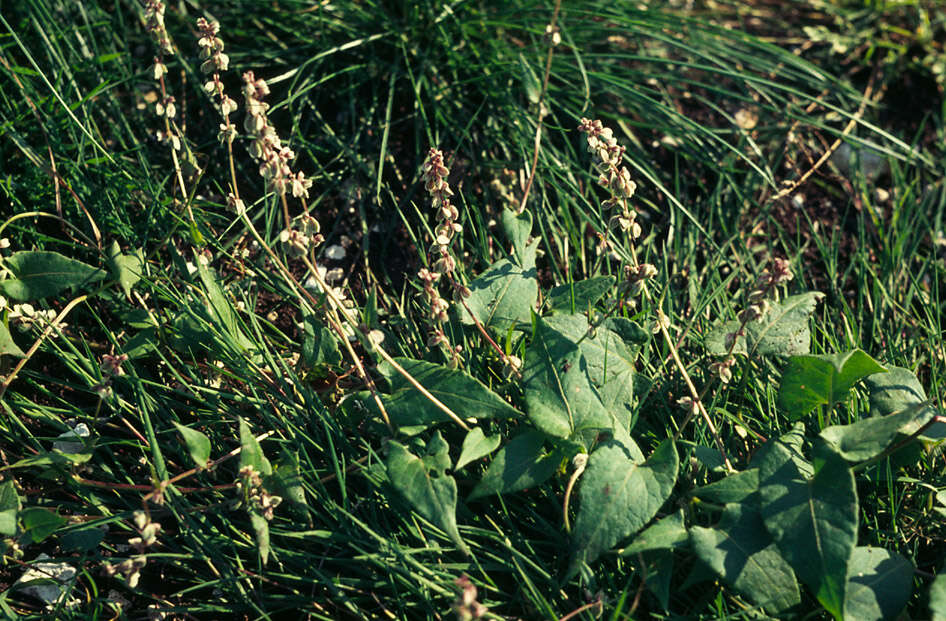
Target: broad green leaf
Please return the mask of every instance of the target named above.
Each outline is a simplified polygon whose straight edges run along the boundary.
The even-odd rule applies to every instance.
[[[7,322],[3,320],[2,313],[0,311],[0,355],[12,355],[18,357],[23,357],[26,355],[19,346],[14,341],[8,327]]]
[[[273,485],[277,494],[284,499],[297,506],[306,506],[307,504],[300,471],[299,456],[295,453],[284,449],[280,458],[273,468],[273,474],[269,480]]]
[[[904,430],[916,429],[934,415],[931,409],[923,404],[919,404],[892,415],[870,417],[851,424],[830,426],[822,430],[820,435],[839,452],[842,457],[848,461],[855,462],[869,460],[886,450]]]
[[[871,375],[864,381],[868,388],[871,413],[874,416],[893,414],[927,402],[927,396],[923,387],[913,372],[905,368],[889,365],[888,372]],[[946,437],[946,424],[937,422],[928,428],[920,438],[931,441],[939,441]],[[923,423],[919,421],[915,424],[901,429],[901,433],[909,435],[915,433]],[[935,408],[928,406],[929,415],[938,413]]]
[[[844,612],[844,618],[860,621],[878,621],[895,618],[906,605],[912,595],[914,568],[911,562],[899,554],[882,548],[866,547],[855,547],[848,565],[848,581]]]
[[[240,460],[240,468],[251,466],[257,472],[264,476],[272,475],[272,467],[270,462],[264,455],[258,441],[251,431],[247,423],[241,417],[239,420],[239,430],[241,447]]]
[[[808,292],[786,298],[780,302],[773,302],[768,312],[758,320],[747,324],[744,336],[737,337],[734,353],[749,355],[796,355],[810,353],[810,337],[809,318],[817,303],[825,295],[819,292]],[[709,354],[716,356],[726,355],[729,350],[727,335],[738,330],[740,323],[736,321],[729,321],[711,330],[706,336],[705,345]]]
[[[858,509],[857,496],[853,474],[841,456],[826,444],[819,445],[811,477],[799,466],[797,453],[779,440],[771,440],[769,449],[760,460],[760,510],[764,523],[784,557],[825,608],[837,619],[841,618],[844,604],[848,562],[856,542]]]
[[[471,294],[466,300],[466,304],[472,314],[484,326],[504,335],[511,327],[531,322],[532,308],[538,294],[538,286],[534,264],[527,256],[522,267],[506,259],[497,261],[478,277],[469,284]],[[470,325],[474,323],[467,310],[461,307],[459,311],[462,322]]]
[[[87,553],[95,549],[104,539],[106,531],[100,528],[94,527],[85,527],[66,532],[58,537],[60,545],[66,550]]]
[[[108,257],[108,266],[111,276],[118,281],[126,296],[130,296],[132,287],[140,280],[143,272],[144,264],[140,256],[136,254],[122,254],[119,246],[117,242],[113,242],[109,248]]]
[[[707,469],[712,472],[726,472],[725,462],[719,449],[701,445],[695,445],[693,448],[693,456]]]
[[[674,573],[674,554],[672,550],[665,549],[643,552],[641,555],[646,565],[644,581],[648,589],[657,599],[662,609],[668,610],[671,592],[671,584]]]
[[[454,469],[459,470],[469,463],[484,457],[496,449],[499,445],[501,441],[500,435],[486,437],[484,433],[480,427],[474,427],[466,436],[463,442],[460,456],[457,461]]]
[[[33,543],[37,543],[45,539],[56,531],[68,521],[66,518],[53,511],[38,507],[29,507],[20,511],[18,516],[22,523],[24,533],[29,536]]]
[[[630,346],[635,353],[639,350],[640,346],[650,341],[652,337],[652,334],[633,321],[623,317],[610,317],[601,325],[605,328],[615,333],[626,343]]]
[[[252,509],[248,512],[254,533],[261,562],[264,567],[267,564],[269,555],[271,551],[268,521],[256,509]]]
[[[526,267],[526,261],[529,254],[527,250],[528,246],[528,238],[532,231],[533,221],[531,213],[527,211],[518,214],[514,211],[508,208],[504,208],[502,215],[502,223],[505,234],[507,238],[512,244],[513,250],[520,265]]]
[[[468,500],[474,500],[488,495],[509,493],[533,487],[542,483],[553,475],[568,455],[560,448],[547,453],[544,449],[545,435],[533,429],[527,429],[511,439],[493,458],[482,479],[469,495]]]
[[[776,545],[766,531],[759,513],[754,509],[742,504],[727,504],[720,522],[715,528],[691,527],[690,532],[691,545],[698,557],[737,591],[757,605],[773,612],[780,612],[800,603],[800,594],[795,575],[791,567],[782,557]]]
[[[172,422],[183,438],[187,447],[190,456],[198,468],[202,469],[206,467],[211,453],[211,443],[208,437],[201,432],[182,425],[175,422]]]
[[[602,403],[591,381],[586,358],[572,339],[552,327],[543,318],[537,318],[536,334],[526,353],[526,359],[522,371],[522,380],[529,417],[535,426],[548,435],[565,439],[573,439],[588,448],[590,441],[588,435],[596,435],[596,431],[610,428],[613,419]]]
[[[241,348],[246,351],[255,351],[257,347],[255,343],[248,338],[240,326],[240,322],[236,312],[217,280],[216,274],[202,262],[195,259],[197,264],[199,276],[207,294],[210,305],[211,317],[222,327],[224,332]]]
[[[929,591],[929,606],[933,621],[946,621],[946,573],[940,573],[935,577],[930,586]]]
[[[906,368],[895,366],[889,366],[886,373],[873,374],[866,378],[865,383],[868,388],[871,414],[875,416],[882,416],[897,413],[927,401],[927,396],[923,387],[913,372]]]
[[[627,448],[614,440],[602,444],[590,455],[587,468],[580,482],[580,507],[572,535],[574,554],[568,575],[573,576],[581,564],[591,564],[603,552],[611,548],[621,540],[637,532],[649,522],[669,497],[675,483],[678,469],[678,457],[672,439],[664,441],[644,463],[635,462]]]
[[[331,331],[321,323],[317,315],[313,313],[303,317],[303,329],[302,358],[307,368],[311,369],[320,365],[336,365],[341,363],[342,357],[335,337]]]
[[[12,480],[8,480],[0,484],[0,535],[7,536],[12,536],[16,533],[17,527],[17,515],[21,505],[19,498]]]
[[[388,476],[392,484],[410,503],[419,514],[442,529],[464,554],[469,554],[469,550],[461,538],[456,523],[457,486],[454,478],[444,473],[450,464],[447,444],[437,431],[427,445],[426,454],[421,458],[410,453],[404,446],[393,440],[388,442],[388,455],[386,461]]]
[[[398,364],[429,392],[455,413],[465,419],[500,418],[518,416],[519,412],[503,399],[465,371],[434,363],[406,358],[395,358]],[[424,426],[452,419],[432,403],[388,363],[384,362],[379,366],[379,370],[389,381],[392,393],[381,396],[386,409],[393,423],[399,426]]]
[[[720,480],[695,489],[690,492],[692,496],[698,498],[703,501],[721,504],[742,502],[758,491],[759,483],[759,470],[755,468],[729,475]]]
[[[12,272],[13,278],[0,281],[0,293],[18,302],[28,302],[56,295],[69,288],[102,280],[106,275],[104,271],[58,253],[49,251],[19,251],[4,259],[3,266]]]
[[[688,543],[689,535],[684,523],[683,511],[680,510],[657,521],[635,537],[629,545],[618,552],[620,556],[629,556],[655,550],[667,550],[679,547]]]
[[[551,289],[548,296],[551,310],[567,313],[583,313],[596,304],[599,299],[613,287],[615,280],[614,276],[606,275],[557,286]]]
[[[623,319],[609,321],[590,333],[591,326],[584,315],[563,315],[550,316],[542,319],[545,324],[577,345],[586,362],[590,380],[598,392],[598,396],[604,408],[613,414],[625,429],[632,428],[634,411],[633,402],[635,379],[634,363],[638,352],[639,327],[632,322]]]
[[[845,399],[855,383],[873,374],[887,370],[862,350],[856,349],[851,351],[837,354],[816,356],[810,355],[791,357],[783,373],[779,389],[779,405],[785,409],[792,420],[798,420],[820,405],[831,405]]]

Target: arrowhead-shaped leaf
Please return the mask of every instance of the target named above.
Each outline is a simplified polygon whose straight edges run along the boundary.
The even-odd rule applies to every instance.
[[[912,563],[898,553],[879,548],[867,547],[855,547],[848,566],[848,582],[844,613],[844,618],[860,621],[879,621],[887,619],[895,619],[908,602],[912,593],[914,569]]]
[[[459,470],[469,463],[485,456],[492,452],[499,446],[501,439],[499,435],[496,435],[487,437],[480,427],[473,427],[464,439],[461,449],[461,454],[456,463],[455,470]]]
[[[337,341],[331,330],[324,326],[315,313],[303,317],[303,339],[301,355],[306,366],[311,369],[320,365],[336,365],[342,361],[342,356],[339,350]]]
[[[457,486],[454,478],[444,473],[450,462],[447,445],[438,431],[428,443],[425,454],[422,459],[412,454],[403,446],[395,441],[388,441],[388,455],[386,461],[388,476],[392,484],[410,503],[419,514],[443,530],[464,554],[469,554],[469,550],[461,538],[456,523]]]
[[[60,516],[57,512],[38,507],[29,507],[21,510],[18,516],[22,523],[24,534],[28,536],[33,543],[37,543],[47,538],[68,522],[67,518]]]
[[[566,313],[583,313],[596,304],[598,300],[612,288],[616,279],[608,274],[557,286],[551,289],[549,293],[549,299],[551,310]]]
[[[810,353],[810,340],[809,317],[814,310],[817,302],[825,295],[819,292],[808,292],[786,298],[780,302],[772,303],[768,312],[758,320],[747,324],[744,336],[738,337],[733,352],[748,355],[796,355]],[[737,321],[729,321],[711,330],[706,336],[705,345],[710,355],[721,356],[728,354],[727,335],[736,332],[741,324]]]
[[[678,465],[678,457],[672,440],[665,440],[644,463],[634,461],[631,452],[619,442],[612,440],[601,445],[590,455],[587,468],[582,478],[579,496],[580,506],[573,533],[574,556],[568,575],[574,575],[581,563],[591,563],[603,552],[644,527],[654,516],[670,495],[676,480]]]
[[[771,445],[760,460],[760,512],[766,527],[783,555],[803,582],[808,585],[819,601],[837,619],[841,618],[844,603],[848,563],[856,542],[858,507],[854,477],[850,469],[839,454],[824,443],[816,449],[818,456],[813,465],[811,477],[800,464],[798,454],[779,440],[771,440]]]
[[[130,296],[132,287],[140,280],[143,272],[144,264],[141,257],[136,254],[122,254],[119,246],[117,242],[113,242],[109,248],[108,259],[108,266],[112,277],[118,281],[126,296]]]
[[[632,428],[634,385],[635,378],[634,365],[639,348],[641,328],[627,320],[610,320],[589,334],[591,327],[585,315],[553,315],[542,320],[546,325],[576,344],[586,361],[589,376],[605,409],[612,413],[626,430]]]
[[[0,535],[9,537],[15,535],[17,528],[17,515],[21,505],[19,498],[12,480],[8,480],[0,484]]]
[[[613,419],[602,403],[592,383],[586,358],[572,339],[550,326],[544,319],[538,318],[535,336],[527,352],[525,364],[522,371],[524,392],[530,420],[543,432],[554,437],[576,440],[587,448],[590,443],[586,433],[610,428]]]
[[[441,402],[463,418],[495,418],[521,415],[518,411],[479,381],[464,371],[429,362],[404,358],[395,358],[397,363]],[[387,362],[379,364],[379,371],[388,378],[391,386],[391,394],[381,396],[392,422],[400,426],[423,426],[449,420],[449,416],[433,404]]]
[[[467,498],[471,501],[488,495],[509,493],[533,487],[545,481],[553,475],[567,456],[563,450],[557,449],[550,452],[545,452],[544,445],[546,436],[540,432],[533,429],[527,429],[513,438],[494,456],[483,478]]]
[[[256,509],[252,509],[248,512],[254,533],[261,562],[264,567],[267,564],[269,555],[271,551],[269,527],[268,522]]]
[[[55,252],[45,251],[19,251],[4,259],[4,266],[12,272],[14,277],[0,282],[0,293],[18,302],[27,302],[53,296],[71,287],[94,282],[101,280],[106,276],[105,271],[67,257]]]
[[[766,531],[761,518],[756,510],[740,504],[727,504],[719,524],[714,528],[691,527],[690,532],[691,544],[698,557],[736,590],[757,605],[774,612],[780,612],[800,603],[799,588],[792,568],[782,557],[777,547]]]
[[[467,307],[480,323],[500,334],[504,334],[512,327],[522,324],[528,324],[531,320],[532,309],[538,294],[538,286],[534,264],[534,257],[526,256],[521,267],[506,259],[500,259],[469,284],[471,294],[466,300]],[[466,324],[474,324],[466,309],[460,308],[461,321]]]
[[[206,468],[211,452],[211,443],[208,437],[201,432],[179,424],[174,421],[174,425],[184,440],[191,458],[199,468]]]
[[[525,211],[518,214],[511,209],[505,208],[502,214],[502,223],[505,234],[507,238],[512,244],[515,255],[521,265],[528,267],[525,262],[529,254],[528,247],[528,239],[532,229],[533,223],[532,213]]]
[[[14,341],[6,323],[0,314],[0,355],[6,354],[21,357],[25,356],[25,354],[19,346]]]
[[[853,385],[858,381],[876,373],[881,373],[887,370],[863,351],[856,349],[851,351],[832,355],[813,356],[809,355],[792,357],[783,373],[779,389],[779,403],[788,413],[791,420],[798,420],[820,405],[831,405],[846,398]]]
[[[240,461],[240,465],[241,469],[250,465],[257,472],[264,476],[268,476],[272,474],[272,470],[271,463],[264,455],[258,441],[251,431],[246,421],[241,418],[239,421],[239,429],[241,446]]]

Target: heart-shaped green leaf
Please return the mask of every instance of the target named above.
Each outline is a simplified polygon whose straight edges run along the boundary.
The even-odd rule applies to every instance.
[[[12,480],[8,480],[0,484],[0,535],[9,537],[15,535],[17,528],[17,515],[21,505],[19,498]]]
[[[574,551],[572,563],[568,573],[572,577],[582,564],[589,564],[621,540],[637,532],[651,520],[670,495],[676,480],[678,465],[678,456],[672,440],[665,440],[645,463],[635,461],[627,447],[617,441],[611,440],[599,446],[590,456],[587,468],[581,480],[580,507],[572,535]]]
[[[894,414],[927,402],[927,396],[923,387],[914,373],[908,369],[889,365],[887,373],[880,373],[869,376],[865,381],[869,391],[870,406],[871,414],[875,416]],[[946,423],[936,422],[925,430],[921,438],[930,441],[939,441],[946,438]],[[909,435],[915,433],[925,421],[922,417],[914,424],[901,429],[901,433]],[[934,415],[938,412],[933,406],[925,406],[930,415]]]
[[[547,452],[544,447],[546,436],[540,432],[533,429],[527,429],[514,437],[494,456],[483,478],[467,498],[471,501],[492,494],[503,494],[534,487],[551,477],[563,462],[567,455],[562,448]]]
[[[825,295],[819,292],[808,292],[786,298],[780,302],[772,303],[770,308],[763,317],[746,325],[745,334],[736,339],[733,353],[748,355],[792,355],[807,354],[810,350],[810,338],[809,317],[814,310],[817,302]],[[730,348],[727,336],[736,332],[740,325],[739,321],[729,321],[714,328],[707,334],[705,344],[707,351],[713,356],[724,356],[729,352]]]
[[[586,358],[573,340],[549,325],[544,319],[538,318],[535,336],[527,352],[525,364],[522,370],[524,392],[530,420],[545,434],[564,439],[573,439],[587,448],[598,430],[611,428],[613,418],[603,405],[592,383]]]
[[[583,313],[596,304],[599,299],[613,287],[615,280],[614,276],[604,275],[557,286],[551,289],[548,296],[551,310],[566,313]]]
[[[454,478],[445,474],[445,470],[450,464],[448,446],[437,431],[432,439],[428,442],[425,455],[421,458],[410,453],[404,446],[393,440],[388,442],[388,455],[386,461],[388,476],[392,484],[410,503],[419,514],[443,530],[464,554],[469,554],[469,550],[461,538],[456,524],[457,487]]]
[[[459,470],[469,463],[487,455],[496,449],[499,445],[501,441],[501,437],[497,435],[487,437],[480,427],[475,427],[469,431],[463,442],[461,449],[461,454],[456,463],[455,470]]]
[[[511,327],[530,323],[532,310],[538,294],[538,286],[534,264],[534,258],[527,249],[522,267],[507,259],[500,259],[469,284],[471,294],[466,300],[466,305],[472,315],[484,326],[504,335]],[[464,324],[474,324],[473,320],[465,308],[460,308],[458,312]],[[534,243],[530,248],[535,249]]]
[[[759,460],[760,476],[760,511],[765,525],[782,554],[802,581],[809,586],[823,606],[837,619],[841,619],[847,581],[847,566],[856,542],[858,505],[853,473],[839,454],[823,442],[817,448],[817,457],[809,472],[795,450],[779,440],[772,440]]]
[[[111,276],[118,281],[126,296],[130,296],[132,287],[140,280],[143,272],[144,262],[138,254],[122,254],[118,242],[113,242],[109,248],[108,257],[108,265]]]
[[[187,447],[190,456],[198,468],[206,468],[211,452],[211,444],[209,438],[201,432],[177,423],[173,422],[174,425],[183,438]]]
[[[613,414],[624,429],[633,428],[635,373],[634,364],[639,350],[640,328],[632,322],[624,319],[612,319],[593,331],[585,315],[554,315],[541,320],[548,326],[576,344],[586,362],[589,377],[604,408]]]
[[[766,531],[759,513],[755,509],[739,504],[727,504],[719,524],[715,528],[691,527],[690,532],[691,544],[698,557],[736,590],[757,605],[774,612],[780,612],[800,603],[800,593],[794,573]]]
[[[240,468],[242,469],[248,466],[252,467],[256,472],[264,476],[272,475],[272,466],[268,459],[265,457],[258,441],[251,431],[246,421],[241,418],[239,421],[239,430],[241,446],[240,461]]]
[[[759,483],[758,469],[754,468],[729,475],[718,481],[706,485],[693,490],[691,495],[704,501],[722,504],[743,502],[758,491]]]
[[[513,250],[520,266],[527,267],[532,267],[526,265],[531,251],[528,250],[528,239],[533,227],[533,221],[532,214],[526,210],[521,213],[517,213],[510,209],[504,208],[502,214],[502,223],[505,234],[508,240],[512,243]]]
[[[791,357],[783,374],[779,389],[779,403],[788,413],[791,420],[798,420],[820,405],[831,405],[846,398],[851,389],[856,382],[873,374],[887,370],[862,350],[856,349],[851,351],[832,355],[813,356],[809,355]]]
[[[19,346],[14,341],[6,323],[2,318],[2,313],[0,313],[0,355],[12,355],[18,357],[22,357],[26,355]]]
[[[887,619],[894,619],[906,605],[912,595],[914,570],[913,564],[901,555],[881,548],[867,547],[855,547],[848,565],[848,582],[844,612],[844,618],[860,621],[881,621]]]

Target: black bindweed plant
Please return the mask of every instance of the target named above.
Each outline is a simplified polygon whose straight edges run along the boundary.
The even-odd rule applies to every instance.
[[[148,2],[113,8],[38,2],[0,17],[8,36],[0,46],[3,78],[26,102],[0,101],[2,148],[27,154],[32,170],[12,165],[3,191],[17,201],[0,227],[0,527],[7,583],[0,604],[7,616],[70,618],[553,618],[793,618],[886,619],[946,615],[944,492],[940,449],[946,430],[935,396],[945,355],[939,323],[942,245],[915,232],[941,223],[946,194],[935,158],[865,118],[883,75],[873,73],[864,92],[768,34],[734,29],[738,11],[656,6],[366,3],[183,5]],[[889,210],[862,191],[835,230],[827,230],[800,190],[827,212],[865,180],[829,177],[830,154],[858,133],[857,144],[888,161]],[[95,219],[127,205],[147,206],[125,224],[99,227]],[[91,70],[120,77],[73,100]],[[43,59],[20,31],[30,21],[43,24]],[[122,99],[139,103],[109,130],[103,122]],[[43,185],[53,185],[33,207],[16,184]],[[768,14],[760,3],[746,3],[756,29]],[[109,36],[102,25],[129,18],[122,36]],[[60,17],[71,10],[84,25],[62,30]],[[942,138],[943,114],[928,120]]]

